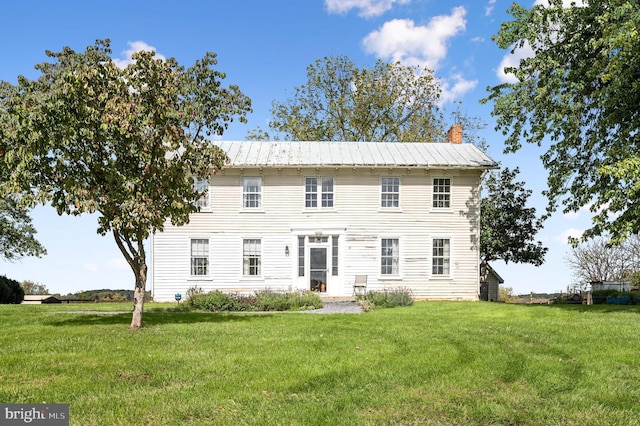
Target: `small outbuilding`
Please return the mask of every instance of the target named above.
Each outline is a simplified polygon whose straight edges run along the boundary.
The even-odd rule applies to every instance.
[[[480,268],[480,300],[496,302],[499,301],[499,285],[504,283],[504,280],[489,264],[483,263]]]
[[[61,303],[61,300],[56,297],[52,295],[25,295],[22,304],[52,304]]]

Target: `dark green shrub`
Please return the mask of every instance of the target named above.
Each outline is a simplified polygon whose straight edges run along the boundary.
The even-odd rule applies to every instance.
[[[607,301],[611,302],[611,299],[615,299],[630,298],[628,303],[633,304],[639,303],[637,301],[639,296],[638,292],[628,292],[620,291],[613,289],[606,289],[602,290],[598,290],[592,291],[592,304],[603,304],[608,303]]]
[[[364,300],[368,301],[372,306],[372,308],[391,308],[399,306],[411,306],[413,303],[413,298],[411,289],[399,287],[400,288],[387,289],[383,289],[379,291],[368,291],[364,297]]]
[[[206,294],[200,294],[190,297],[187,302],[194,308],[215,312],[226,311],[233,311],[235,303],[231,296],[228,294],[217,290]]]
[[[318,294],[309,290],[301,290],[293,293],[288,293],[289,297],[293,298],[292,304],[295,309],[318,309],[323,307],[322,300]]]
[[[23,289],[18,281],[10,279],[5,276],[0,276],[0,304],[20,304],[24,299],[25,294]]]
[[[258,302],[260,311],[284,311],[291,310],[292,306],[291,300],[287,296],[286,294],[267,289],[268,290],[256,291],[256,295]]]

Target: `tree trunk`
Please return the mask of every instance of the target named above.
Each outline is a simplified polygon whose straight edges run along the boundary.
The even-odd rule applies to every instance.
[[[138,329],[142,327],[142,318],[144,303],[147,272],[147,267],[145,261],[138,263],[136,272],[135,270],[135,285],[133,307],[132,321],[130,327],[132,329]]]

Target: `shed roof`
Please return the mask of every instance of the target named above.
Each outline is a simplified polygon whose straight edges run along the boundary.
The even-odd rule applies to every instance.
[[[497,167],[497,163],[476,147],[470,144],[431,143],[371,142],[268,142],[246,141],[219,141],[214,143],[225,152],[230,160],[227,167],[394,167],[439,168],[488,169]]]

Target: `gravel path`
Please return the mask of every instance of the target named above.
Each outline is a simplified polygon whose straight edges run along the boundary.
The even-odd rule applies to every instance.
[[[336,314],[341,313],[356,314],[364,312],[361,307],[357,302],[348,300],[349,301],[323,301],[323,308],[305,311],[300,311],[301,313],[316,314]]]

